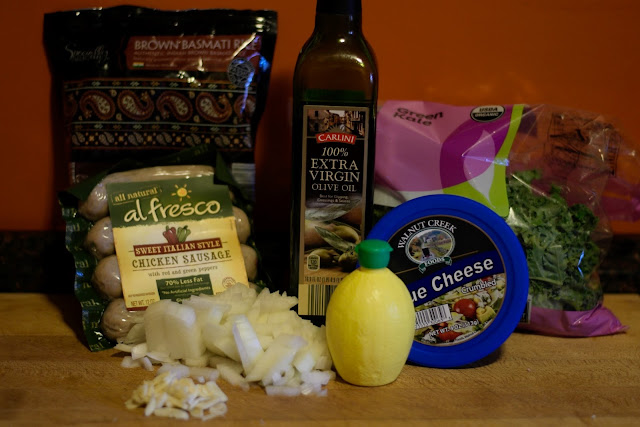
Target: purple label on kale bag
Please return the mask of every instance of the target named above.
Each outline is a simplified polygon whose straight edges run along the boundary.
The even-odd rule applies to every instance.
[[[462,107],[417,101],[388,101],[381,108],[378,119],[378,140],[376,158],[376,175],[382,184],[396,190],[408,192],[425,192],[436,191],[466,182],[480,175],[493,165],[494,160],[504,141],[510,125],[512,108],[500,106]]]

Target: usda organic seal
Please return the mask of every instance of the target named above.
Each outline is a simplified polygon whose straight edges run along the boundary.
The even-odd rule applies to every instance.
[[[490,122],[498,119],[504,114],[505,110],[504,106],[496,105],[486,105],[484,106],[479,106],[475,108],[471,111],[470,116],[474,121],[479,122]]]

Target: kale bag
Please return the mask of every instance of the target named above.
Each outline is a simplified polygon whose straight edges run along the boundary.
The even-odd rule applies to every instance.
[[[77,183],[125,158],[146,159],[168,154],[201,144],[213,145],[223,155],[236,179],[251,197],[255,178],[254,154],[256,130],[265,104],[277,33],[277,13],[269,10],[196,9],[171,11],[129,6],[117,6],[109,8],[82,9],[52,13],[44,15],[44,42],[54,84],[54,121],[61,151],[68,152],[71,183]]]
[[[518,327],[540,333],[563,336],[592,336],[616,333],[625,330],[614,314],[602,306],[602,287],[596,270],[606,252],[610,239],[609,218],[632,220],[638,219],[637,200],[637,185],[628,173],[629,160],[638,161],[620,153],[633,153],[612,125],[595,114],[544,105],[492,105],[464,107],[417,101],[388,101],[381,108],[378,119],[375,205],[378,216],[409,199],[431,194],[456,194],[481,202],[502,216],[516,234],[526,254],[530,280],[530,305]]]

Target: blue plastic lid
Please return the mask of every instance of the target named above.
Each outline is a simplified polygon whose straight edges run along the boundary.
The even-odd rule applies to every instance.
[[[416,310],[416,332],[408,360],[419,365],[442,368],[458,367],[480,360],[499,348],[515,329],[523,314],[528,297],[529,281],[526,257],[518,239],[505,220],[486,206],[467,198],[451,195],[430,195],[411,200],[393,209],[375,224],[367,238],[387,241],[393,249],[388,266],[406,285],[413,299]]]

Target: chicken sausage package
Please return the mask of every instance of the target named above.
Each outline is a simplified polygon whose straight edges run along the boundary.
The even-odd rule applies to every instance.
[[[76,183],[125,158],[144,159],[163,155],[201,144],[214,145],[224,156],[237,180],[251,196],[255,179],[254,153],[256,130],[265,105],[277,33],[277,15],[276,11],[219,9],[162,10],[131,6],[72,10],[46,14],[44,18],[44,42],[54,84],[55,117],[60,143],[69,154],[71,182]]]
[[[150,304],[162,300],[182,301],[193,295],[215,295],[238,283],[261,288],[267,284],[253,236],[252,224],[247,213],[252,208],[220,157],[212,152],[212,146],[200,145],[176,154],[145,162],[126,160],[60,193],[59,198],[66,227],[66,246],[75,259],[74,292],[82,307],[82,324],[89,348],[94,351],[113,347],[116,342],[125,342],[143,331],[141,321],[143,312]]]
[[[530,301],[518,329],[559,336],[593,336],[617,333],[627,329],[602,303],[602,287],[596,270],[607,249],[611,236],[609,220],[637,221],[640,217],[640,160],[635,151],[612,124],[597,114],[546,105],[492,105],[465,107],[418,101],[387,101],[379,112],[377,128],[375,210],[378,218],[394,207],[412,199],[431,194],[454,194],[478,201],[502,216],[517,236],[526,254],[530,280]]]

